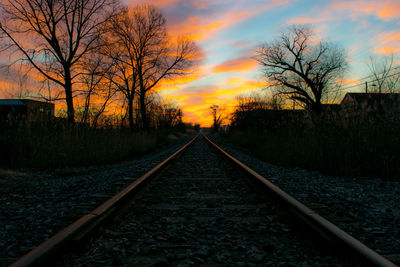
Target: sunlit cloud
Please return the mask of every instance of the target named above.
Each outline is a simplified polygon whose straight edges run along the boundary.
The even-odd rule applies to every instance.
[[[160,8],[166,18],[169,35],[174,40],[182,36],[195,41],[200,48],[200,53],[195,59],[197,66],[183,75],[161,81],[155,90],[167,101],[179,104],[184,113],[184,121],[201,123],[204,127],[212,124],[210,106],[216,104],[223,108],[227,114],[231,112],[236,103],[235,97],[257,91],[267,87],[266,81],[261,78],[262,74],[257,70],[258,64],[253,58],[255,47],[261,42],[270,40],[287,24],[312,24],[315,31],[313,42],[332,38],[348,50],[352,71],[358,71],[370,53],[385,54],[400,52],[400,32],[396,28],[400,22],[392,23],[400,17],[400,0],[351,0],[311,1],[289,0],[256,0],[252,1],[242,0],[124,0],[127,5],[150,4]],[[361,77],[369,75],[361,72],[355,77],[347,77],[341,82],[346,86],[358,84]],[[5,77],[0,77],[0,88],[17,87],[17,83]],[[30,79],[39,83],[44,78],[33,71]],[[120,102],[116,101],[109,109],[110,112],[121,112],[118,109]],[[81,100],[76,99],[76,106],[82,106]],[[59,102],[58,107],[65,107],[64,102]]]
[[[257,61],[251,58],[239,58],[235,59],[232,59],[224,62],[216,66],[214,70],[215,73],[228,72],[247,72],[256,68],[258,65]]]
[[[250,79],[237,76],[229,77],[213,85],[194,87],[189,87],[171,93],[165,97],[179,103],[184,112],[185,121],[190,122],[196,121],[204,126],[210,126],[212,122],[212,119],[210,111],[210,106],[214,105],[218,105],[223,108],[227,116],[233,111],[236,96],[259,90],[265,87],[266,83],[257,79]]]
[[[192,40],[204,42],[213,38],[221,30],[233,26],[251,18],[277,6],[286,4],[289,1],[281,0],[276,0],[251,9],[250,9],[244,5],[241,6],[237,4],[242,2],[239,0],[236,4],[237,8],[232,8],[228,9],[216,18],[203,16],[197,14],[186,17],[186,19],[176,24],[170,25],[169,30],[171,36],[181,36],[179,35],[189,36]]]
[[[361,79],[359,78],[345,78],[341,80],[342,85],[349,86],[359,84]]]
[[[341,0],[337,1],[333,0],[329,5],[325,6],[323,4],[314,7],[312,13],[308,16],[300,16],[289,19],[287,23],[290,24],[316,24],[325,23],[331,21],[337,21],[349,18],[357,22],[367,28],[369,24],[368,16],[375,16],[375,17],[386,21],[400,18],[400,2],[396,0],[376,1],[378,0],[370,1],[366,0],[346,1]]]
[[[373,15],[381,19],[386,19],[384,20],[399,18],[400,10],[400,2],[397,0],[375,1],[365,1],[360,0],[356,1],[335,1],[329,6],[333,9],[338,10],[345,12],[348,12],[354,18],[355,18],[361,15]]]
[[[227,79],[219,84],[213,96],[218,96],[222,98],[234,98],[239,95],[264,88],[267,86],[267,83],[261,80],[257,79],[250,79],[239,77],[230,77]]]
[[[0,89],[1,87],[0,94],[0,98],[12,98],[13,96],[13,95],[17,94],[17,90],[14,89],[17,88],[18,88],[18,84],[3,80],[0,80]]]
[[[169,32],[172,36],[176,36],[183,35],[188,36],[191,40],[198,41],[203,41],[208,39],[218,30],[222,28],[226,24],[221,20],[219,21],[203,22],[201,17],[195,16],[197,17],[191,17],[189,18],[181,24],[178,25],[174,25],[169,28]]]
[[[376,48],[374,49],[374,53],[388,55],[400,52],[400,31],[391,31],[393,32],[384,33],[380,34],[377,39],[378,42],[376,42]]]
[[[156,6],[160,8],[174,4],[179,2],[182,0],[136,0],[132,1],[128,0],[123,1],[128,5],[146,4],[150,4]]]
[[[189,83],[194,81],[198,79],[201,75],[197,72],[193,72],[185,75],[179,76],[173,77],[175,78],[161,80],[157,88],[157,91],[162,92],[162,91],[171,90],[177,90],[181,88]]]

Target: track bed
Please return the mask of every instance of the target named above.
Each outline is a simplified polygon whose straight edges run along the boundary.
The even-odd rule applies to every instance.
[[[126,265],[130,266],[167,265],[175,266],[202,265],[233,265],[240,266],[251,265],[296,266],[323,265],[349,265],[353,266],[359,264],[352,258],[344,259],[338,256],[335,251],[321,248],[306,234],[277,214],[276,207],[251,185],[245,182],[246,178],[229,162],[205,141],[203,137],[199,137],[195,142],[175,163],[149,184],[146,191],[137,196],[128,210],[117,222],[103,230],[100,235],[92,240],[85,251],[80,254],[69,254],[58,262],[58,266],[69,266],[98,265],[107,266]]]

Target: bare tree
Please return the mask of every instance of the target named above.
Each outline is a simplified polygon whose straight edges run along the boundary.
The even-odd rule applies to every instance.
[[[86,70],[81,78],[82,88],[81,93],[84,98],[84,106],[80,122],[87,123],[91,122],[93,127],[96,127],[99,118],[103,113],[108,105],[111,101],[116,92],[115,87],[112,81],[114,74],[111,67],[112,62],[109,62],[105,57],[100,54],[97,54],[85,61]],[[97,105],[92,104],[95,101]]]
[[[279,93],[299,102],[307,109],[318,115],[321,113],[322,108],[321,103],[327,92],[336,85],[347,66],[345,51],[330,42],[322,41],[315,43],[313,33],[310,27],[296,25],[291,27],[285,32],[282,33],[279,38],[269,43],[262,45],[257,51],[257,59],[263,68],[265,76],[272,85],[279,90]]]
[[[193,42],[185,39],[178,39],[175,45],[168,37],[166,27],[166,19],[159,10],[152,6],[148,5],[141,5],[134,7],[125,9],[122,16],[113,21],[112,30],[112,35],[113,44],[117,44],[118,48],[111,51],[120,53],[116,59],[117,67],[120,71],[120,88],[128,101],[128,108],[131,109],[134,97],[138,95],[142,126],[145,130],[149,130],[149,123],[147,111],[147,107],[151,102],[147,96],[156,86],[160,80],[173,77],[177,75],[184,75],[186,69],[192,65],[192,57],[197,53],[197,47]],[[133,110],[128,110],[130,125],[133,120],[131,115]]]
[[[275,93],[268,99],[267,104],[268,108],[274,110],[281,110],[283,107],[284,103],[284,99],[283,99],[281,94],[277,93]]]
[[[211,114],[213,118],[213,123],[212,128],[216,131],[222,126],[223,118],[223,110],[218,106],[220,105],[212,105],[211,107],[210,105],[211,113]]]
[[[105,26],[110,29],[109,34],[104,36],[105,49],[103,49],[103,53],[111,59],[113,63],[112,67],[114,76],[111,80],[118,90],[124,97],[126,101],[127,107],[126,115],[128,116],[128,122],[131,129],[134,125],[134,102],[138,85],[136,62],[134,52],[134,48],[137,44],[137,38],[133,30],[135,22],[132,17],[131,12],[128,8],[123,8],[122,12],[117,16],[116,16]]]
[[[135,9],[134,16],[136,23],[136,31],[138,38],[138,45],[136,47],[141,49],[135,49],[137,69],[138,73],[139,90],[138,90],[142,124],[143,128],[148,131],[149,123],[147,118],[146,107],[148,104],[146,97],[149,92],[163,79],[186,74],[186,70],[192,65],[194,57],[197,52],[197,47],[194,42],[187,39],[181,38],[177,40],[176,44],[173,44],[167,35],[166,26],[166,21],[162,13],[153,7],[149,6],[142,6]]]
[[[248,95],[240,95],[236,97],[237,103],[236,107],[236,111],[241,112],[245,112],[253,110],[262,109],[266,109],[277,110],[282,109],[283,103],[284,102],[280,94],[276,93],[273,93],[271,97],[265,94],[262,94],[258,92],[254,92]]]
[[[383,57],[379,59],[371,57],[368,66],[371,72],[373,79],[370,84],[373,85],[368,87],[369,91],[381,93],[388,92],[394,92],[399,90],[400,80],[400,74],[398,73],[400,66],[394,66],[394,56],[392,55],[388,57]]]
[[[4,0],[5,3],[1,6],[2,16],[0,23],[0,37],[7,41],[8,46],[16,49],[22,55],[21,59],[26,61],[43,76],[64,89],[68,119],[71,123],[74,122],[73,87],[74,80],[79,76],[81,70],[79,64],[82,59],[96,48],[102,24],[109,18],[114,4],[114,0]]]
[[[158,123],[157,123],[159,128],[171,128],[176,126],[182,123],[182,111],[177,104],[173,103],[164,103],[159,106],[158,119]]]

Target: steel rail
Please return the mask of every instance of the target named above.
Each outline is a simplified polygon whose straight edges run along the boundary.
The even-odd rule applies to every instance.
[[[166,159],[160,163],[120,192],[105,202],[88,214],[83,216],[47,240],[42,243],[37,247],[26,254],[10,265],[11,267],[36,266],[48,262],[54,259],[56,253],[69,246],[72,242],[81,240],[89,235],[98,226],[103,222],[108,219],[124,206],[134,195],[136,193],[153,178],[169,165],[175,158],[181,154],[197,139],[198,135],[197,135]]]
[[[306,206],[262,176],[254,171],[244,164],[226,152],[208,138],[203,133],[203,137],[220,152],[228,158],[238,167],[248,175],[265,186],[265,188],[270,193],[282,204],[286,206],[289,210],[293,212],[296,217],[309,226],[325,239],[332,243],[337,243],[349,249],[363,260],[370,265],[390,267],[397,266],[397,265],[385,258],[356,239]]]

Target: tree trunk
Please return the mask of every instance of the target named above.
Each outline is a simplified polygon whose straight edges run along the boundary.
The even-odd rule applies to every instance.
[[[321,102],[317,100],[317,101],[312,103],[311,106],[311,116],[312,122],[313,122],[315,126],[319,127],[321,124],[321,120],[322,106]]]
[[[322,110],[322,105],[320,101],[315,102],[313,103],[311,108],[313,113],[315,113],[315,115],[319,116],[321,114]]]
[[[145,100],[145,95],[146,94],[142,93],[140,95],[140,107],[142,122],[143,129],[147,132],[149,132],[149,125],[147,116]]]
[[[82,118],[81,122],[86,125],[88,121],[89,117],[90,100],[91,96],[91,89],[88,93],[88,94],[85,99],[85,101],[84,110],[82,114]]]
[[[134,125],[133,116],[133,97],[129,97],[128,100],[128,115],[129,125],[130,129],[133,129]]]
[[[67,112],[68,122],[71,124],[73,124],[75,120],[74,115],[73,97],[72,92],[72,87],[71,74],[69,69],[67,68],[65,68],[65,84],[64,84],[66,100],[67,108]]]

